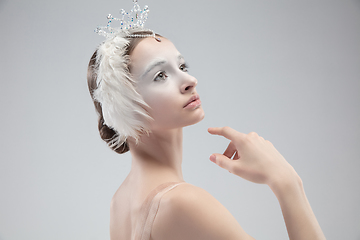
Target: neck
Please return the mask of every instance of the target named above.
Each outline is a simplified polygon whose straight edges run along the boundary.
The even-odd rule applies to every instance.
[[[143,135],[137,144],[132,138],[128,141],[132,158],[132,164],[129,176],[134,176],[137,182],[155,182],[159,184],[163,182],[174,181],[183,181],[182,168],[181,169],[182,159],[182,128],[177,129],[173,129],[165,131],[164,130],[151,132],[149,135]]]

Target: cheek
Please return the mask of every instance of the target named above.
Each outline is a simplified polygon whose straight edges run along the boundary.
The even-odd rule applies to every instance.
[[[179,102],[176,102],[175,95],[167,93],[164,93],[154,94],[143,99],[147,102],[151,109],[149,110],[154,119],[163,118],[167,116],[173,115],[175,112],[179,110]]]
[[[181,118],[182,108],[182,102],[183,102],[179,93],[175,91],[171,91],[171,89],[167,89],[163,91],[149,91],[149,89],[143,96],[144,101],[149,105],[150,109],[148,110],[150,115],[154,120],[153,124],[152,124],[154,128],[160,127],[169,128],[176,127]]]

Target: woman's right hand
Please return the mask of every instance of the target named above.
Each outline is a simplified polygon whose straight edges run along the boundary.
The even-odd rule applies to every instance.
[[[266,140],[258,135],[257,133],[253,132],[246,134],[239,132],[229,127],[222,127],[218,128],[209,128],[208,131],[211,134],[223,136],[231,141],[223,154],[219,154],[215,153],[210,156],[210,160],[226,170],[247,180],[257,183],[261,183],[271,185],[284,182],[290,179],[298,179],[298,176],[293,168],[277,150],[270,141]]]
[[[306,197],[300,178],[292,167],[276,149],[270,141],[264,139],[254,132],[248,134],[240,133],[229,127],[222,127],[220,128],[208,128],[209,133],[223,136],[231,141],[227,148],[223,154],[211,154],[210,159],[218,165],[239,176],[252,182],[268,184],[273,191],[279,201],[286,225],[290,240],[324,240],[325,237]]]

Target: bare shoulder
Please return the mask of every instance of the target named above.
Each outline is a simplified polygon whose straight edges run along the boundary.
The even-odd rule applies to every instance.
[[[121,191],[121,188],[119,188],[114,195],[111,200],[110,207],[110,239],[130,239],[131,237],[131,221],[128,219],[131,219],[130,213],[131,214],[130,206],[128,198],[124,197],[124,194],[127,194]]]
[[[178,240],[189,239],[187,240],[195,239],[200,240],[204,239],[208,240],[227,239],[231,240],[248,239],[252,239],[241,227],[236,220],[226,208],[205,190],[190,184],[182,184],[165,194],[162,198],[158,212],[154,222],[151,235],[153,240],[162,240],[169,239]]]

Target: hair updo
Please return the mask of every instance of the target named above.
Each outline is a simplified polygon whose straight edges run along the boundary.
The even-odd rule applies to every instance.
[[[137,142],[141,134],[148,134],[150,131],[148,127],[151,118],[146,110],[147,105],[142,98],[136,91],[136,83],[131,76],[129,62],[129,57],[134,49],[144,38],[129,38],[124,34],[120,34],[112,38],[105,40],[95,51],[91,58],[88,66],[87,79],[89,91],[93,101],[98,117],[98,129],[101,137],[111,149],[120,154],[130,151],[127,142],[127,137],[133,137]],[[148,35],[153,33],[149,31],[134,31],[126,34],[131,34]],[[157,38],[162,36],[156,34]]]

